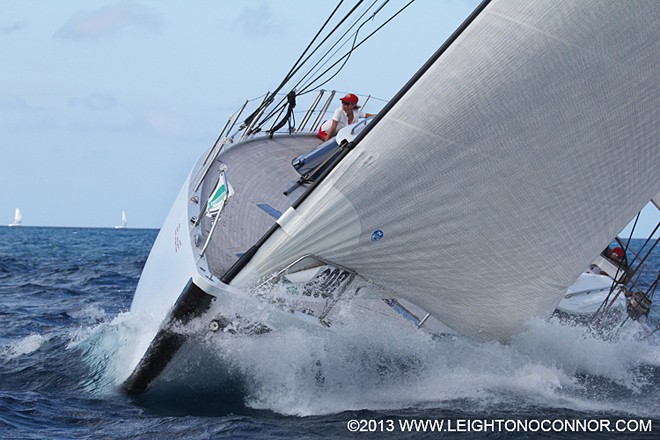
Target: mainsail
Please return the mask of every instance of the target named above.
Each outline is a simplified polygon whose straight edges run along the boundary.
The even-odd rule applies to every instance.
[[[122,229],[126,228],[127,224],[127,219],[125,210],[122,210],[121,217],[121,222],[120,224],[115,226],[116,229]]]
[[[19,208],[16,208],[15,210],[15,214],[13,222],[7,226],[20,226],[22,222],[22,216],[21,212]]]
[[[285,266],[303,255],[313,255],[356,271],[361,276],[422,307],[444,323],[465,334],[477,337],[507,339],[532,316],[549,316],[570,285],[604,247],[660,189],[660,150],[658,143],[659,76],[658,71],[660,2],[652,1],[597,1],[527,2],[489,1],[451,43],[442,47],[418,78],[376,122],[352,150],[306,199],[279,219],[280,228],[269,236],[231,284],[244,286]]]

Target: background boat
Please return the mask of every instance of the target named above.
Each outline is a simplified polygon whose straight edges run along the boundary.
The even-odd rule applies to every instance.
[[[21,226],[22,220],[22,216],[21,212],[19,208],[16,208],[15,211],[14,221],[7,226],[13,227],[17,226]]]
[[[124,210],[122,210],[121,215],[121,222],[120,224],[115,226],[115,229],[123,229],[127,227],[127,221],[126,214]]]

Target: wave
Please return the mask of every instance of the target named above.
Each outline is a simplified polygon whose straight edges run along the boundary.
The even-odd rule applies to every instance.
[[[49,338],[38,334],[31,334],[31,335],[23,337],[19,339],[0,346],[0,358],[4,360],[10,360],[20,356],[32,353],[39,349]]]
[[[409,408],[451,408],[479,414],[509,409],[513,412],[536,407],[626,414],[632,416],[660,418],[660,400],[657,385],[660,381],[660,345],[656,339],[647,339],[639,326],[631,325],[614,334],[602,334],[585,325],[553,319],[533,321],[508,344],[485,342],[454,336],[439,337],[421,333],[412,326],[393,326],[377,317],[367,317],[338,331],[315,334],[294,328],[255,336],[248,336],[208,333],[201,342],[202,351],[182,361],[166,380],[183,386],[169,388],[175,394],[185,389],[201,390],[208,407],[231,398],[240,390],[240,406],[294,416],[323,415],[355,410],[399,410]],[[127,313],[98,327],[82,342],[93,374],[87,381],[88,389],[102,394],[117,393],[119,385],[130,373],[128,367],[138,362],[126,345],[140,338],[141,320]],[[176,396],[160,393],[161,403]]]

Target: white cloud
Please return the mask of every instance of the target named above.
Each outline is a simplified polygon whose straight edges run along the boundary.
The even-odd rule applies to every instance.
[[[20,97],[10,96],[4,96],[0,98],[0,109],[6,109],[15,111],[17,110],[26,111],[30,111],[37,110],[37,108],[31,105],[24,99]]]
[[[129,28],[142,28],[154,30],[160,26],[160,17],[149,8],[133,1],[124,1],[113,6],[109,6],[89,12],[81,12],[72,17],[55,35],[62,38],[73,39],[96,39],[115,35],[120,31]]]
[[[70,98],[68,101],[69,106],[74,107],[81,107],[87,110],[106,110],[112,108],[116,106],[116,99],[111,95],[97,93],[93,93],[83,98]]]
[[[181,119],[171,114],[160,111],[150,111],[147,116],[147,120],[152,128],[159,132],[174,135],[179,135],[183,133],[185,129],[185,124]]]
[[[254,8],[245,7],[236,19],[235,25],[242,29],[248,35],[266,36],[283,32],[283,23],[275,19],[275,16],[268,4],[263,3]]]
[[[15,32],[16,32],[25,28],[28,26],[25,22],[17,22],[12,24],[0,26],[0,34],[9,34]]]

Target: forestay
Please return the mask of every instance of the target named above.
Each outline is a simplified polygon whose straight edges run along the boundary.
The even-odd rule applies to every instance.
[[[660,149],[658,145],[658,71],[660,2],[652,1],[575,1],[553,2],[491,1],[484,9],[318,187],[297,209],[279,221],[283,226],[268,239],[232,284],[243,285],[269,274],[305,254],[312,254],[346,267],[423,308],[454,329],[474,337],[507,339],[532,316],[549,316],[570,285],[604,247],[660,189]]]

